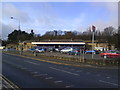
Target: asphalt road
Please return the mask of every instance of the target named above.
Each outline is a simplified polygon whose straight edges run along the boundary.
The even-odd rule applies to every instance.
[[[2,58],[2,74],[19,87],[22,88],[116,88],[120,87],[120,85],[118,82],[118,69],[107,69],[99,68],[81,67],[77,67],[61,65],[45,62],[40,61],[27,58],[23,57],[10,55],[6,54],[3,54]]]

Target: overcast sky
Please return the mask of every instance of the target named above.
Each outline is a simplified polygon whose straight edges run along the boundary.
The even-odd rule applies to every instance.
[[[36,34],[40,34],[42,35],[47,31],[57,30],[68,31],[73,31],[75,30],[81,32],[85,31],[86,29],[92,25],[95,25],[99,30],[103,30],[105,27],[112,26],[116,28],[117,28],[118,14],[118,3],[116,2],[8,2],[2,2],[2,21],[0,21],[0,24],[2,24],[2,35],[3,39],[6,39],[8,34],[12,32],[14,29],[18,29],[19,21],[20,20],[21,31],[22,30],[23,30],[29,33],[30,33],[31,29],[33,29]],[[13,16],[13,20],[10,19],[11,16]]]

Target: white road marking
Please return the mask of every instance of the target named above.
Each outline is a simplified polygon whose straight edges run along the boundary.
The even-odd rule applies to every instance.
[[[69,88],[74,86],[72,85],[68,86],[65,86],[65,88]]]
[[[28,61],[23,61],[29,63],[36,65],[40,65],[40,64]]]
[[[120,86],[120,85],[113,83],[101,80],[98,81],[100,82],[110,84],[116,86]]]
[[[59,83],[64,81],[54,81],[54,83]]]
[[[31,72],[34,74],[39,73],[37,72]]]
[[[54,77],[46,77],[48,78],[44,78],[47,79],[52,79]]]
[[[111,77],[107,77],[105,78],[109,78]]]
[[[80,76],[79,74],[74,73],[63,70],[57,69],[58,68],[49,67],[49,68],[59,71],[65,72],[73,75]]]

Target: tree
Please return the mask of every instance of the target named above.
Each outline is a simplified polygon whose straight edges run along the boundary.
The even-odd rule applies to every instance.
[[[31,38],[31,34],[29,34],[24,31],[18,30],[14,30],[13,32],[8,35],[8,42],[11,43],[18,43],[20,41],[30,40]]]

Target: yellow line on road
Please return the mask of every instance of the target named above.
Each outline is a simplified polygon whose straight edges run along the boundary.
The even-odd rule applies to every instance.
[[[76,65],[63,63],[51,61],[43,60],[38,58],[34,58],[25,56],[19,55],[9,53],[5,53],[8,54],[18,56],[30,59],[41,61],[46,62],[57,64],[68,65],[66,66],[70,65],[68,66],[73,66],[80,67],[80,65]]]

